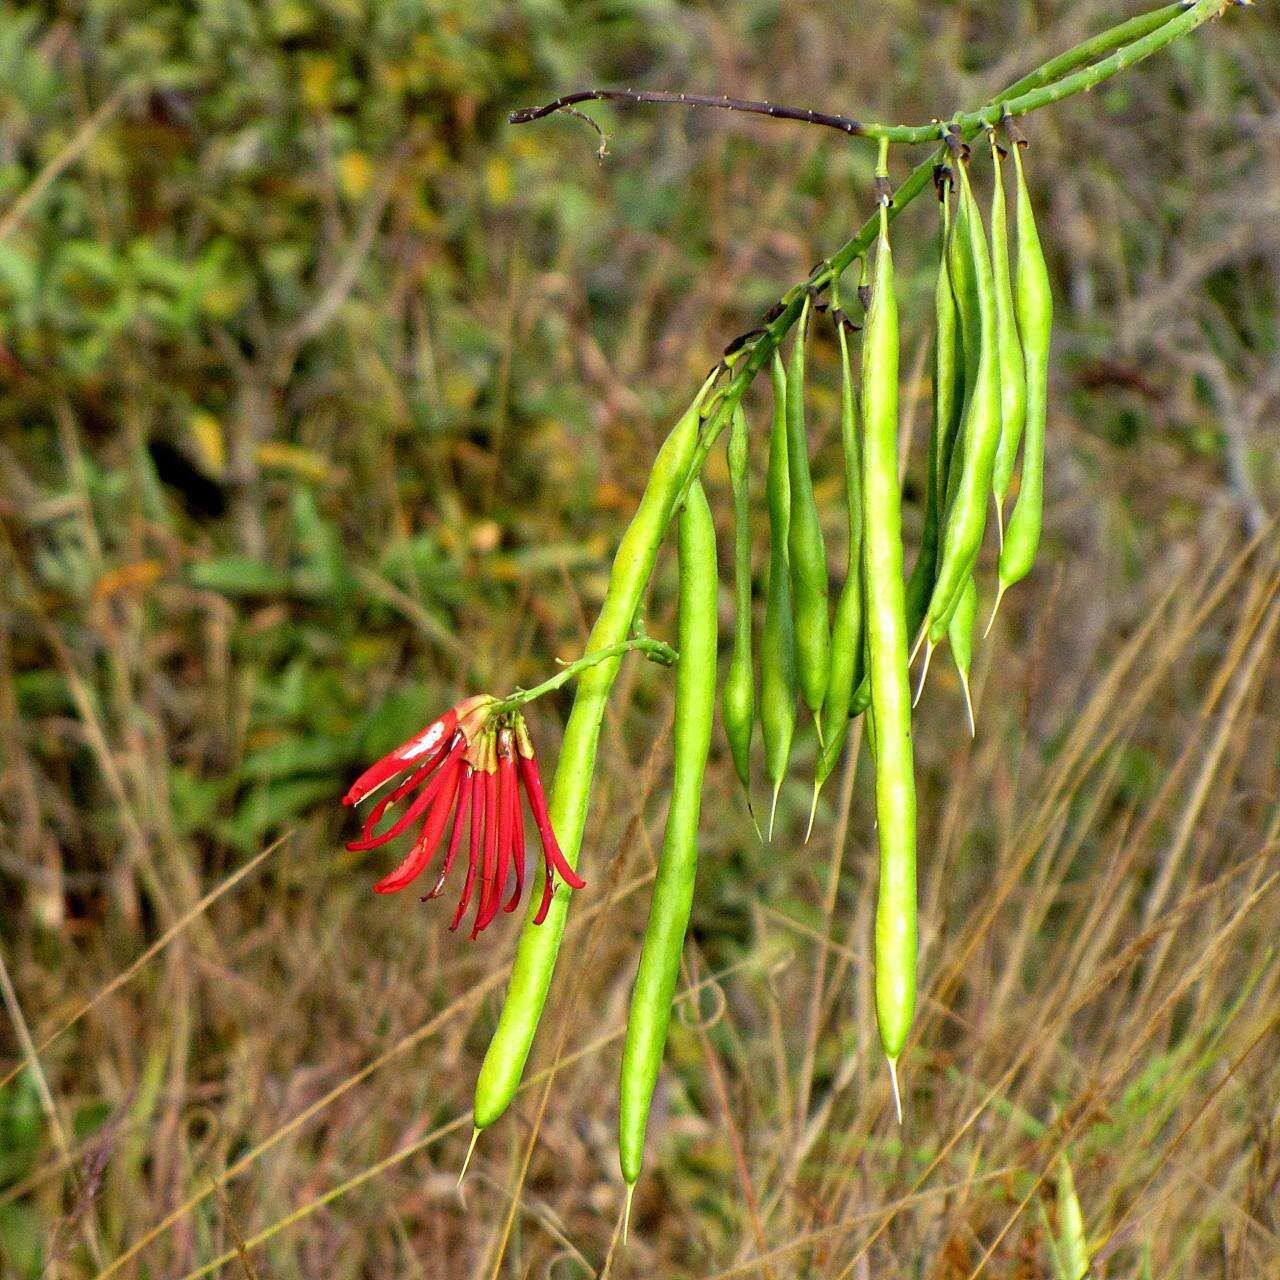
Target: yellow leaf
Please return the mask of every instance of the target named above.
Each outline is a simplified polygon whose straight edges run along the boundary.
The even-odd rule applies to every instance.
[[[373,166],[364,152],[352,151],[344,154],[338,159],[338,176],[342,191],[348,198],[355,199],[364,195],[368,190],[373,178]]]
[[[223,476],[226,465],[226,450],[224,433],[220,422],[212,415],[203,411],[196,411],[191,416],[188,423],[190,434],[200,461],[206,471],[215,476]]]
[[[257,447],[257,459],[260,466],[293,473],[307,479],[323,482],[332,480],[334,473],[329,461],[316,451],[301,446],[280,442],[264,442]]]

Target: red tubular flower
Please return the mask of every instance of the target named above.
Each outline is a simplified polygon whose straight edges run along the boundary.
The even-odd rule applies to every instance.
[[[464,759],[463,763],[450,839],[444,863],[436,882],[431,891],[421,898],[425,902],[440,896],[460,846],[463,827],[470,809],[472,790],[474,779],[474,770],[470,762]]]
[[[475,939],[502,912],[513,912],[523,898],[526,879],[525,823],[520,794],[522,784],[543,846],[544,884],[534,923],[541,924],[548,913],[558,878],[576,890],[586,886],[562,854],[553,830],[533,748],[523,719],[516,710],[493,710],[496,700],[484,695],[466,699],[363,773],[347,792],[343,803],[353,806],[393,781],[396,785],[373,806],[358,838],[346,846],[355,852],[377,848],[400,835],[421,817],[420,832],[399,867],[373,885],[376,892],[387,895],[404,889],[425,871],[440,844],[452,813],[452,824],[443,866],[424,902],[441,895],[461,846],[464,823],[469,827],[469,855],[466,877],[450,928],[456,931],[474,899],[476,909],[469,938]],[[416,795],[385,830],[377,830],[386,813],[416,791]],[[502,901],[514,872],[514,889]]]
[[[525,881],[525,866],[526,846],[524,820],[517,779],[514,757],[511,761],[512,781],[509,797],[509,801],[512,817],[511,850],[515,876],[515,884],[511,895],[503,910],[508,913],[515,910],[523,896]]]
[[[474,940],[491,922],[496,914],[496,900],[501,889],[496,885],[499,823],[499,814],[497,802],[498,780],[496,760],[491,750],[491,759],[483,777],[485,813],[484,849],[480,897],[470,939]]]
[[[396,892],[406,887],[425,870],[441,839],[458,790],[463,762],[459,756],[453,756],[436,777],[440,784],[432,797],[421,833],[405,859],[397,869],[374,885],[374,891],[383,894]]]
[[[449,927],[452,932],[457,930],[471,900],[481,856],[484,816],[484,798],[483,775],[477,771],[473,777],[469,834],[469,864],[460,900],[454,917]]]
[[[554,874],[558,873],[565,882],[575,889],[585,888],[585,880],[581,879],[563,856],[550,821],[547,805],[535,754],[527,730],[522,721],[516,727],[519,771],[542,842],[544,854],[544,883],[542,900],[534,922],[539,925],[545,920],[554,892]]]
[[[342,799],[345,806],[358,804],[398,774],[414,766],[430,770],[436,767],[444,757],[460,725],[471,718],[474,712],[493,699],[485,695],[475,695],[458,704],[361,774]]]
[[[455,774],[455,766],[460,762],[462,753],[466,746],[466,738],[458,733],[439,767],[427,784],[399,818],[383,833],[374,833],[374,823],[380,819],[388,801],[400,798],[419,781],[423,770],[418,770],[395,792],[373,810],[363,829],[361,839],[347,843],[348,850],[362,852],[378,847],[397,837],[431,806],[447,779]]]

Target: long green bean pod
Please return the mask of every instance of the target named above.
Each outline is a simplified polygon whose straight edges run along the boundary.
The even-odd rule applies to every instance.
[[[863,676],[863,588],[861,570],[862,515],[861,464],[854,380],[843,314],[840,307],[839,280],[832,285],[832,307],[837,329],[841,374],[840,427],[845,470],[848,551],[846,576],[836,608],[831,638],[829,676],[823,709],[825,742],[818,759],[810,818],[810,830],[820,789],[836,766],[847,734],[853,693]]]
[[[754,726],[756,700],[753,643],[750,500],[748,465],[748,435],[744,412],[739,404],[734,408],[727,448],[727,456],[735,519],[734,552],[734,577],[735,627],[733,649],[721,695],[721,715],[735,770],[745,793],[748,808],[755,821],[750,795],[750,750]]]
[[[934,289],[935,335],[933,389],[933,416],[929,435],[926,480],[926,501],[918,556],[906,585],[906,610],[909,636],[914,636],[923,621],[937,571],[939,541],[951,455],[959,425],[963,403],[963,354],[960,347],[959,318],[948,267],[951,233],[949,198],[951,182],[949,174],[939,183],[939,202],[942,214],[942,234],[939,267]]]
[[[985,527],[988,497],[1001,424],[999,361],[992,267],[981,216],[972,191],[964,162],[958,165],[965,237],[976,286],[980,327],[980,344],[972,388],[966,380],[966,402],[962,431],[959,475],[952,463],[953,483],[942,538],[940,563],[927,614],[929,641],[936,645],[944,635],[965,580],[975,563]],[[961,303],[961,331],[965,330],[964,307]]]
[[[970,208],[977,206],[963,198],[963,183],[956,188],[956,209],[954,223],[947,241],[947,274],[953,293],[957,316],[957,328],[961,343],[958,375],[962,391],[961,413],[963,417],[977,380],[982,341],[981,316],[978,281],[972,251]],[[946,458],[948,478],[951,474],[954,453],[963,443],[957,435],[953,440]],[[943,488],[948,501],[953,491],[953,485],[949,483]],[[964,170],[964,161],[956,157],[955,170]]]
[[[1000,149],[993,129],[990,137],[993,165],[993,187],[991,207],[991,253],[995,293],[997,338],[1000,364],[1001,430],[993,470],[992,490],[996,502],[998,526],[1003,543],[1003,507],[1014,470],[1026,416],[1026,378],[1023,349],[1019,337],[1011,275],[1005,192]]]
[[[1017,255],[1015,305],[1025,361],[1026,385],[1026,411],[1022,466],[1017,499],[1006,529],[998,567],[999,582],[992,621],[1007,588],[1025,577],[1034,563],[1042,528],[1044,454],[1048,385],[1048,370],[1053,304],[1048,272],[1025,179],[1020,144],[1013,147],[1017,186],[1016,209]]]
[[[864,332],[862,377],[864,538],[863,549],[875,764],[877,827],[881,855],[875,926],[875,997],[880,1039],[893,1073],[896,1097],[896,1064],[908,1034],[915,1006],[917,946],[916,864],[916,808],[903,573],[897,450],[899,337],[897,308],[887,214],[883,203],[871,301]]]
[[[715,377],[711,376],[673,428],[657,456],[644,493],[616,553],[605,599],[589,638],[585,654],[623,643],[630,633],[660,546],[697,449],[702,405]],[[501,1015],[476,1081],[473,1124],[478,1132],[500,1118],[517,1090],[545,1001],[566,921],[569,891],[556,892],[542,925],[533,922],[540,904],[534,894],[522,929]],[[565,859],[576,868],[581,848],[603,710],[619,668],[620,657],[602,661],[582,674],[564,735],[549,804],[550,819]]]
[[[787,379],[780,356],[775,353],[771,367],[774,402],[766,482],[770,535],[769,577],[761,639],[760,711],[767,775],[773,787],[768,832],[772,836],[778,798],[790,757],[796,717],[796,679],[788,548],[790,517],[790,491],[787,426]]]
[[[806,298],[796,329],[788,371],[786,393],[787,439],[790,492],[790,516],[788,536],[796,672],[800,693],[815,718],[820,740],[822,736],[822,710],[829,674],[828,570],[824,540],[810,473],[804,403],[806,348],[811,307]]]
[[[714,525],[702,486],[696,480],[689,489],[678,529],[679,599],[672,789],[660,859],[629,1012],[620,1078],[619,1153],[623,1177],[630,1188],[640,1176],[649,1110],[664,1051],[681,956],[692,905],[696,867],[699,813],[713,717],[717,634],[717,569]]]

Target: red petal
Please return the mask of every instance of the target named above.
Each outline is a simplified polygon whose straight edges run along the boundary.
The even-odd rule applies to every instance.
[[[542,897],[538,912],[534,918],[535,925],[541,925],[544,921],[550,907],[554,891],[551,864],[544,862],[544,883]]]
[[[422,900],[426,901],[436,898],[442,893],[446,880],[453,865],[461,842],[462,829],[467,818],[474,776],[472,766],[464,761],[458,789],[452,829],[444,863],[435,886]]]
[[[482,875],[481,897],[471,936],[472,940],[488,926],[496,914],[497,909],[495,881],[496,877],[499,817],[497,803],[498,776],[496,771],[484,773],[485,830],[484,855]]]
[[[365,841],[374,840],[380,844],[383,840],[373,835],[374,829],[390,806],[400,801],[406,795],[424,782],[436,766],[430,763],[414,771],[392,791],[377,801],[371,810],[363,826],[360,840]]]
[[[438,764],[443,758],[457,727],[458,719],[456,708],[452,708],[446,713],[370,767],[357,778],[343,798],[343,804],[349,806],[356,804],[396,774],[414,765]],[[423,760],[424,753],[431,753]]]
[[[543,843],[544,855],[549,865],[574,889],[584,888],[586,882],[579,876],[565,858],[558,844],[550,819],[536,759],[520,755],[519,760],[520,774],[529,798],[530,806]]]
[[[460,900],[454,917],[449,927],[452,932],[457,930],[471,899],[480,858],[483,823],[483,799],[484,793],[482,775],[475,775],[472,780],[470,821],[469,828],[469,864]]]
[[[379,846],[395,838],[411,825],[426,810],[438,792],[443,779],[450,773],[455,771],[457,762],[466,746],[466,739],[458,735],[438,771],[413,802],[388,830],[380,834],[368,833],[359,840],[346,843],[346,848],[351,851],[365,851]]]
[[[516,883],[513,891],[504,909],[507,913],[513,911],[523,897],[525,878],[526,847],[523,811],[518,787],[513,781],[509,802],[511,807],[512,819],[511,849]]]
[[[494,888],[494,912],[495,916],[510,873],[512,857],[512,840],[513,818],[511,810],[511,798],[517,784],[514,762],[508,749],[507,754],[498,753],[498,796],[497,800],[499,813],[497,873]]]
[[[385,894],[399,891],[418,877],[428,864],[440,841],[458,788],[461,771],[461,760],[455,760],[442,771],[443,784],[438,791],[429,811],[420,836],[401,865],[393,872],[374,885],[374,892]]]

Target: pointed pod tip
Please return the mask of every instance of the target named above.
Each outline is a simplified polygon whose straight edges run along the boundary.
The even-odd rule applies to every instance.
[[[778,800],[783,779],[779,778],[775,785],[773,793],[767,831],[767,836],[768,842],[772,842]]]
[[[969,731],[972,739],[976,738],[976,728],[974,711],[968,675],[966,671],[960,670],[959,674],[963,695]]]
[[[913,708],[918,704],[922,694],[929,668],[934,647],[933,642],[929,639],[926,643],[924,658],[915,692],[911,702]]]
[[[897,1057],[887,1057],[888,1066],[891,1078],[897,1120],[900,1126],[903,1120],[902,1104],[897,1071]]]
[[[989,634],[993,625],[1004,594],[1006,589],[1006,584],[1001,581],[998,585],[997,592],[992,611],[983,634],[984,640]]]
[[[816,812],[816,808],[822,784],[815,779],[804,843],[808,844],[813,829]]]
[[[460,1192],[480,1135],[482,1131],[479,1127],[473,1126],[473,1130],[469,1145],[456,1185]]]
[[[628,1242],[630,1220],[636,1183],[632,1182],[626,1183],[622,1230],[622,1243],[625,1247]]]

